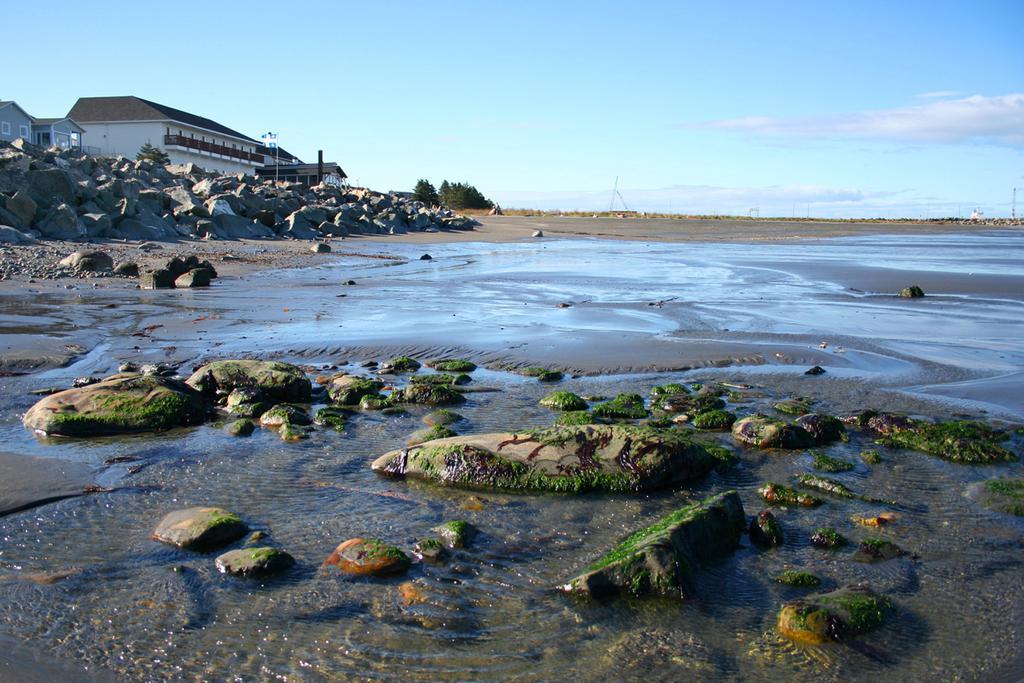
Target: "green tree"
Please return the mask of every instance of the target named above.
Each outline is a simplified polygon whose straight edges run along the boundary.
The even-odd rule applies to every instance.
[[[439,193],[441,203],[452,209],[488,209],[493,207],[493,203],[485,197],[473,186],[467,183],[450,183],[446,180],[442,183]]]
[[[437,205],[441,203],[437,190],[427,179],[419,179],[413,191],[413,199],[424,203],[428,205]]]
[[[153,146],[147,142],[140,149],[136,156],[136,160],[143,160],[150,161],[156,164],[165,165],[170,162],[169,156],[163,151]]]

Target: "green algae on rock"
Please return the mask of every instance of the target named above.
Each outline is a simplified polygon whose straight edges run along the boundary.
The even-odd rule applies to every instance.
[[[22,421],[27,428],[52,436],[86,437],[150,431],[160,431],[176,427],[201,424],[209,414],[209,406],[200,394],[187,384],[157,375],[144,375],[122,372],[87,386],[62,391],[45,397],[27,411]]]
[[[225,399],[225,410],[232,415],[250,418],[257,418],[274,404],[256,387],[239,387],[232,390]]]
[[[560,413],[556,419],[554,424],[562,426],[574,426],[592,424],[596,422],[595,418],[586,410],[580,410],[578,411],[568,411]]]
[[[532,432],[487,434],[443,439],[384,454],[373,463],[372,468],[381,474],[433,480],[450,486],[502,489],[513,491],[541,491],[564,492],[605,491],[625,492],[649,490],[680,482],[702,478],[718,465],[720,453],[711,446],[679,430],[662,431],[627,425],[587,425],[571,427],[558,426]]]
[[[443,544],[448,548],[463,548],[467,546],[477,534],[477,528],[470,523],[460,520],[451,520],[435,527],[431,530]]]
[[[873,563],[886,561],[900,557],[909,554],[905,550],[888,540],[876,538],[870,538],[862,541],[852,557],[854,561],[866,563]]]
[[[414,375],[409,377],[409,381],[414,384],[429,384],[447,386],[456,386],[470,383],[473,379],[467,374],[462,374],[454,375],[447,373],[438,373],[434,374]]]
[[[348,420],[352,413],[348,410],[332,406],[328,406],[318,410],[315,415],[313,420],[316,425],[329,427],[337,431],[344,431]]]
[[[407,403],[434,406],[454,405],[464,403],[466,399],[462,394],[446,386],[426,384],[413,384],[400,391],[394,392],[391,396],[392,403]]]
[[[893,603],[864,586],[848,586],[832,592],[803,597],[785,604],[778,615],[777,627],[780,634],[795,641],[808,644],[820,644],[830,641],[842,641],[868,632],[882,625],[893,609]]]
[[[731,554],[738,546],[745,523],[745,515],[737,491],[728,491],[707,498],[697,503],[678,509],[651,525],[630,535],[584,571],[561,587],[564,591],[597,597],[626,593],[636,596],[651,594],[666,596],[688,597],[694,594],[693,574],[697,566]]]
[[[873,465],[881,463],[882,459],[877,450],[871,449],[865,449],[860,452],[859,456],[864,463]]]
[[[778,583],[794,587],[808,588],[819,586],[821,582],[820,578],[810,573],[801,571],[787,570],[775,576],[774,580]]]
[[[780,525],[772,512],[768,510],[762,510],[751,522],[748,531],[752,542],[758,545],[766,547],[777,546],[782,545],[784,536]]]
[[[544,397],[539,401],[540,405],[560,411],[585,411],[588,407],[587,402],[576,394],[568,391],[555,391]]]
[[[246,419],[239,419],[231,422],[225,426],[225,430],[229,435],[237,437],[244,437],[252,435],[255,430],[256,426],[252,420]]]
[[[800,485],[807,488],[838,497],[852,499],[861,499],[861,496],[853,492],[840,482],[814,474],[803,473],[795,476]]]
[[[214,564],[220,572],[247,578],[255,578],[264,577],[279,573],[295,565],[295,559],[288,553],[282,550],[270,547],[248,547],[230,551],[217,557]]]
[[[448,550],[440,540],[434,537],[430,537],[421,540],[416,543],[413,549],[413,553],[421,560],[436,562],[440,562],[447,558],[448,554]]]
[[[539,367],[528,367],[513,370],[518,374],[529,377],[535,377],[541,382],[553,382],[560,381],[563,377],[563,373],[559,371],[554,371]]]
[[[598,404],[592,408],[593,416],[612,419],[640,419],[648,416],[648,412],[644,406],[643,398],[638,394],[621,393],[611,400]]]
[[[780,484],[769,482],[758,489],[758,493],[767,502],[774,505],[789,506],[816,507],[822,503],[820,499],[798,491]]]
[[[461,359],[446,359],[440,360],[428,361],[427,366],[441,372],[450,372],[467,373],[472,372],[477,369],[477,365],[469,361]]]
[[[325,566],[335,566],[344,573],[356,575],[370,575],[381,576],[406,572],[411,563],[409,557],[402,551],[396,547],[378,539],[352,538],[340,544],[331,554],[324,563]]]
[[[847,461],[829,456],[827,454],[817,451],[811,451],[811,455],[813,459],[813,467],[820,471],[832,473],[843,472],[849,471],[854,469],[854,465]]]
[[[650,393],[652,402],[668,396],[677,395],[686,395],[690,393],[689,389],[685,385],[678,383],[671,383],[663,385],[656,385],[652,388]]]
[[[168,513],[158,524],[152,535],[153,539],[185,549],[196,550],[208,550],[225,545],[241,538],[248,532],[248,528],[238,515],[218,507],[193,507]]]
[[[982,503],[990,509],[1015,516],[1024,516],[1024,478],[996,478],[984,482],[982,486]]]
[[[458,422],[465,419],[462,415],[447,408],[440,408],[424,415],[420,420],[428,426],[433,426],[438,425],[447,426]]]
[[[406,356],[400,356],[385,362],[380,365],[381,371],[398,373],[411,372],[417,370],[421,367],[421,363],[410,357]]]
[[[736,416],[734,413],[720,409],[715,409],[696,414],[693,418],[692,423],[695,428],[703,430],[729,430],[736,420]]]
[[[297,366],[275,361],[238,360],[223,360],[209,363],[198,370],[185,381],[209,398],[221,400],[237,388],[257,388],[269,402],[284,402],[307,403],[311,400],[311,382]]]
[[[732,427],[732,436],[741,443],[764,449],[774,448],[785,449],[800,449],[812,447],[815,442],[811,434],[801,427],[762,415],[752,415],[736,422]]]
[[[328,395],[333,403],[340,405],[347,405],[351,406],[358,405],[363,396],[377,394],[384,386],[383,382],[374,379],[348,374],[342,374],[331,378],[327,386]]]
[[[993,429],[983,423],[970,421],[957,421],[934,423],[915,421],[910,427],[894,429],[883,440],[884,445],[891,447],[912,449],[955,462],[966,464],[987,464],[1016,461],[1019,457],[999,444],[1008,437],[1005,433]]]
[[[911,285],[900,290],[898,294],[899,298],[923,298],[925,294],[922,288],[917,285]]]
[[[808,432],[814,439],[817,444],[822,445],[846,438],[845,425],[837,418],[829,415],[818,413],[801,415],[795,420],[795,424]]]
[[[411,435],[407,441],[408,445],[412,446],[435,440],[457,436],[456,432],[445,425],[435,424],[435,425],[418,430]]]
[[[773,407],[776,411],[792,415],[802,415],[810,413],[812,401],[804,397],[785,399],[774,404]]]
[[[828,549],[834,549],[846,546],[849,543],[847,539],[834,529],[825,527],[819,527],[810,537],[811,544],[818,548]]]

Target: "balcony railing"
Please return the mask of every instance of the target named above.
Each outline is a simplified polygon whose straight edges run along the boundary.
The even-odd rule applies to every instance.
[[[259,164],[264,162],[264,156],[242,150],[210,142],[199,140],[181,135],[164,135],[164,145],[173,145],[234,158]]]

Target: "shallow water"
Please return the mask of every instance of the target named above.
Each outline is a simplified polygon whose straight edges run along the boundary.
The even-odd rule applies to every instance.
[[[34,399],[24,392],[116,364],[138,341],[115,338],[72,368],[1,380],[0,450],[60,457],[95,466],[99,482],[117,489],[0,518],[0,634],[57,656],[141,680],[550,679],[865,680],[1019,680],[1024,521],[984,510],[971,495],[971,484],[999,474],[1021,475],[1021,464],[972,469],[909,451],[880,450],[884,462],[868,467],[856,456],[869,439],[861,433],[827,451],[856,463],[855,471],[834,476],[858,492],[899,501],[897,522],[880,532],[917,556],[874,565],[852,563],[850,550],[827,552],[811,547],[806,537],[818,526],[833,525],[853,541],[876,535],[849,518],[887,507],[832,499],[818,509],[780,511],[787,543],[767,552],[749,546],[701,572],[695,600],[620,600],[595,604],[565,597],[553,589],[627,533],[693,499],[732,487],[740,491],[748,516],[761,509],[755,488],[810,469],[810,455],[742,450],[738,466],[692,487],[654,494],[565,496],[480,493],[484,510],[463,510],[469,492],[377,477],[368,464],[421,426],[418,410],[403,418],[363,413],[342,434],[321,430],[305,443],[285,444],[268,431],[235,440],[212,425],[158,435],[88,441],[35,441],[17,420]],[[898,301],[853,281],[857,268],[836,269],[833,283],[807,275],[812,262],[858,263],[921,272],[978,272],[1023,277],[1019,238],[1001,234],[966,252],[955,242],[864,237],[798,245],[652,245],[582,241],[429,247],[434,260],[386,265],[353,261],[314,270],[260,275],[203,292],[179,292],[161,314],[139,312],[132,326],[163,320],[169,329],[133,356],[163,357],[168,346],[202,345],[170,324],[216,311],[224,317],[208,336],[223,345],[194,353],[260,352],[319,362],[381,356],[373,348],[461,349],[478,358],[524,362],[580,345],[561,365],[621,369],[651,362],[622,340],[651,336],[683,355],[701,339],[755,349],[749,365],[656,373],[580,376],[557,386],[583,394],[646,393],[652,384],[701,378],[757,383],[766,397],[731,406],[742,413],[765,408],[772,395],[813,394],[826,412],[864,407],[869,397],[915,412],[990,411],[1020,417],[1001,391],[985,391],[986,378],[1021,371],[1021,297],[944,291],[934,282],[925,301]],[[798,647],[771,632],[778,605],[802,592],[770,581],[786,567],[814,571],[831,587],[864,580],[896,602],[897,617],[853,646]],[[255,583],[218,575],[211,556],[179,551],[147,539],[158,518],[171,509],[198,504],[229,506],[297,558],[297,568],[276,580]],[[433,525],[450,518],[468,519],[483,533],[446,565],[416,565],[399,580],[349,580],[318,569],[335,545],[351,536],[380,536],[408,549]],[[550,424],[553,414],[536,403],[552,387],[504,372],[481,369],[472,383],[503,391],[469,394],[460,434]],[[930,406],[917,398],[924,384],[976,382],[971,399]],[[404,606],[396,586],[411,579],[422,588],[427,602]],[[14,578],[25,573],[81,570],[47,586]],[[827,375],[806,379],[802,361],[826,358]],[[423,249],[388,245],[388,251],[415,258]],[[127,454],[139,461],[104,467],[104,460]]]

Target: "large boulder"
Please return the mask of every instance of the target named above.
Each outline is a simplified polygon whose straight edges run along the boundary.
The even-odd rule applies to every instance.
[[[217,557],[214,564],[220,572],[242,577],[250,577],[257,578],[276,574],[289,568],[295,564],[294,558],[288,553],[280,549],[269,547],[249,547],[230,551]]]
[[[530,491],[578,492],[592,490],[615,491],[642,491],[703,477],[718,463],[718,447],[705,444],[680,431],[659,432],[646,428],[623,425],[584,425],[557,427],[518,434],[504,433],[445,438],[384,454],[372,463],[373,470],[383,474],[427,479],[454,486]]]
[[[121,373],[84,387],[71,389],[47,396],[34,405],[24,416],[23,423],[30,429],[50,435],[84,437],[148,431],[158,431],[180,426],[199,424],[205,419],[209,408],[201,395],[184,383],[155,375],[144,375],[133,373]]]
[[[871,631],[881,625],[893,610],[892,602],[863,586],[848,586],[829,593],[807,596],[785,604],[779,612],[777,626],[780,634],[793,640],[809,644],[820,644],[830,641],[839,641]]]
[[[801,449],[815,446],[815,438],[802,427],[761,415],[754,415],[742,419],[733,424],[732,431],[733,437],[741,443],[763,449],[775,448],[786,449]]]
[[[193,507],[168,513],[158,524],[152,535],[153,539],[184,549],[199,550],[210,550],[230,543],[244,536],[248,531],[248,527],[237,515],[219,507]]]
[[[57,203],[65,203],[74,204],[76,197],[76,184],[68,171],[58,168],[50,168],[41,170],[30,170],[26,175],[28,193],[37,204],[46,205]]]
[[[299,368],[291,364],[273,361],[241,360],[224,360],[210,363],[202,367],[187,379],[186,383],[198,390],[205,396],[223,401],[236,388],[257,388],[268,401],[284,403],[308,403],[311,399],[311,382]]]
[[[21,222],[23,226],[30,226],[34,220],[38,209],[38,205],[24,189],[17,191],[12,197],[7,200],[5,208],[16,216]]]
[[[0,244],[12,244],[16,245],[23,244],[33,244],[37,242],[33,237],[10,226],[0,225]]]
[[[104,252],[96,250],[79,250],[66,257],[60,261],[60,265],[67,266],[81,272],[96,272],[111,271],[113,268],[113,260],[111,256]]]
[[[349,374],[342,374],[331,378],[327,388],[328,395],[334,403],[341,405],[358,405],[363,397],[374,395],[383,388],[384,384],[378,380]]]
[[[77,239],[86,235],[86,228],[73,208],[66,204],[61,204],[53,209],[41,220],[37,223],[36,228],[44,238],[63,240]]]
[[[649,526],[630,535],[581,574],[572,579],[562,587],[564,591],[597,597],[622,593],[630,593],[637,596],[648,594],[688,597],[694,594],[693,577],[695,567],[731,554],[738,546],[746,521],[742,504],[736,491],[728,491],[707,498],[700,502],[678,509]]]
[[[407,570],[411,562],[407,555],[396,547],[376,539],[353,538],[341,543],[325,561],[324,566],[335,566],[344,573],[356,575],[385,575],[402,573]]]

